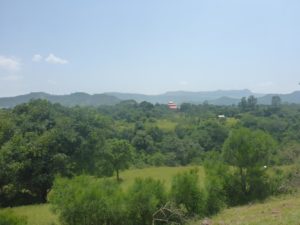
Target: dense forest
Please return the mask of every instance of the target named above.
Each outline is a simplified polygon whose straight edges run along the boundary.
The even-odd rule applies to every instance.
[[[33,100],[10,109],[0,109],[0,206],[4,207],[46,202],[50,191],[50,201],[60,209],[62,202],[68,200],[57,196],[72,196],[75,187],[91,186],[96,189],[102,189],[102,195],[114,195],[119,192],[116,184],[109,182],[94,183],[90,177],[107,177],[116,176],[117,183],[122,181],[122,170],[130,168],[139,168],[155,166],[170,166],[203,165],[207,170],[206,195],[192,188],[197,180],[197,171],[191,171],[174,177],[171,193],[166,194],[162,184],[154,180],[138,180],[124,198],[131,204],[131,210],[141,198],[137,193],[150,191],[158,200],[157,206],[166,203],[165,199],[173,199],[174,204],[186,206],[187,214],[209,215],[218,211],[223,204],[232,205],[242,204],[255,199],[261,199],[282,189],[283,175],[277,170],[272,171],[273,176],[265,172],[266,168],[295,164],[300,155],[300,105],[292,104],[282,104],[279,96],[272,97],[272,105],[258,105],[255,97],[242,98],[238,105],[226,106],[218,106],[205,103],[199,105],[184,103],[176,110],[170,110],[165,104],[138,103],[132,100],[124,101],[112,106],[88,107],[67,107],[44,100]],[[127,222],[121,214],[124,224],[148,224],[149,216],[157,207],[153,206],[144,219],[137,215],[137,211],[131,211],[132,222]],[[200,203],[206,197],[205,210],[203,204],[195,204],[191,199],[198,199]],[[65,224],[81,224],[70,220],[65,216]],[[107,221],[102,224],[121,224],[120,221]],[[67,191],[62,187],[73,184],[75,186]],[[116,197],[111,201],[122,202],[121,198]],[[185,189],[184,184],[189,184],[190,190]],[[184,198],[179,196],[185,192]],[[54,191],[51,190],[55,182]],[[60,191],[60,195],[54,195]],[[92,197],[87,194],[86,198]]]

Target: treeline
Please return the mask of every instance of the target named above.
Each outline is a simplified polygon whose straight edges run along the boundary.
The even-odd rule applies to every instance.
[[[118,177],[121,170],[130,167],[160,166],[165,165],[170,166],[194,164],[202,164],[214,154],[221,155],[224,144],[235,131],[243,128],[247,128],[254,132],[260,131],[262,136],[268,135],[275,143],[270,152],[266,165],[293,164],[299,155],[300,125],[300,105],[282,105],[279,99],[274,99],[273,104],[269,106],[256,105],[255,97],[243,99],[238,106],[215,106],[207,104],[196,105],[184,103],[179,110],[173,111],[168,109],[166,105],[158,104],[154,105],[147,102],[137,103],[133,101],[125,101],[113,106],[108,106],[96,108],[86,107],[64,107],[58,104],[52,104],[44,100],[35,100],[28,103],[19,105],[12,109],[0,109],[0,206],[9,206],[45,202],[56,175],[69,178],[83,174],[87,174],[99,177],[111,176],[115,173]],[[225,118],[218,118],[218,115],[225,115]]]

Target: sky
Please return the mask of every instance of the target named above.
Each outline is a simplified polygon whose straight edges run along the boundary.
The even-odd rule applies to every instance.
[[[75,0],[51,0],[46,1],[32,0],[0,0],[0,96],[11,96],[33,92],[42,91],[54,94],[67,94],[75,92],[99,93],[117,91],[150,94],[157,94],[175,90],[198,91],[241,89],[246,88],[259,93],[288,93],[300,89],[300,0],[294,0],[125,0],[89,0],[85,1]]]

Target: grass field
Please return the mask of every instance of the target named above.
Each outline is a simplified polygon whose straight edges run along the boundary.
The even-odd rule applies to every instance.
[[[160,129],[164,131],[174,131],[177,124],[178,123],[165,119],[159,119],[161,120],[157,120],[154,124],[154,126],[156,126]],[[152,124],[153,126],[153,123]]]
[[[243,206],[226,209],[222,212],[211,219],[211,225],[275,225],[300,225],[300,194],[298,194],[269,198],[266,202]],[[201,221],[197,221],[191,225],[197,225],[201,224]]]
[[[28,225],[59,225],[58,221],[58,217],[50,210],[50,205],[48,204],[41,204],[41,205],[21,206],[12,208],[12,210],[15,214],[26,217],[28,221]]]
[[[125,189],[129,187],[133,182],[135,178],[139,177],[148,178],[146,177],[151,177],[163,181],[168,188],[170,187],[172,178],[175,175],[180,172],[187,171],[191,169],[195,168],[195,166],[190,166],[186,167],[156,167],[150,168],[138,169],[128,170],[120,173],[120,177],[121,177],[123,181],[122,185]],[[199,175],[200,181],[203,180],[204,176],[204,171],[202,167],[197,167],[199,170]]]

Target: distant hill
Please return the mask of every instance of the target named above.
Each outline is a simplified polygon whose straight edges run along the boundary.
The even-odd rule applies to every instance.
[[[242,90],[223,90],[211,91],[195,92],[181,91],[167,92],[163,94],[157,95],[149,95],[126,93],[120,93],[116,92],[106,93],[106,94],[114,96],[122,100],[126,100],[131,99],[137,101],[137,102],[146,101],[153,103],[160,103],[165,104],[170,101],[174,101],[178,104],[184,103],[189,103],[200,104],[207,100],[210,104],[219,105],[229,105],[238,104],[242,97],[248,97],[252,95],[258,98],[258,104],[271,104],[271,100],[273,96],[280,96],[283,103],[293,103],[300,104],[300,91],[296,91],[292,93],[288,94],[264,94],[254,93],[247,89]]]
[[[33,92],[35,93],[31,93],[23,95],[12,97],[6,97],[0,98],[0,108],[8,108],[16,106],[16,105],[30,101],[32,99],[45,99],[53,103],[59,103],[66,106],[92,106],[109,105],[113,105],[119,103],[120,101],[118,98],[104,94],[97,94],[91,95],[84,93],[75,93],[67,95],[53,95],[42,92]]]
[[[169,101],[173,101],[179,104],[184,102],[193,103],[197,104],[202,103],[205,101],[209,101],[213,102],[218,99],[225,97],[232,99],[231,103],[227,102],[230,105],[236,103],[236,99],[240,100],[243,97],[247,97],[253,95],[259,97],[263,95],[254,93],[247,89],[243,90],[228,90],[206,91],[195,92],[183,91],[179,91],[167,92],[163,94],[158,95],[154,95],[132,94],[126,93],[110,92],[105,94],[114,96],[122,100],[132,99],[138,102],[147,101],[153,103],[166,103]]]
[[[15,105],[27,102],[31,99],[46,99],[54,103],[59,103],[66,106],[91,106],[110,105],[114,105],[126,100],[134,100],[138,102],[147,101],[153,103],[167,104],[169,101],[173,101],[178,104],[189,103],[199,104],[208,101],[208,103],[216,105],[235,105],[239,103],[242,97],[249,97],[251,94],[258,98],[258,104],[271,104],[272,96],[280,96],[283,103],[293,103],[300,104],[300,91],[296,91],[288,94],[266,94],[266,95],[254,93],[247,89],[243,90],[224,90],[210,91],[196,92],[180,91],[168,92],[158,95],[150,95],[130,93],[108,92],[109,93],[91,95],[86,93],[79,92],[68,95],[53,95],[42,92],[36,92],[14,97],[8,97],[0,98],[0,108],[5,108],[14,107]]]
[[[258,99],[259,104],[271,104],[272,97],[275,96],[279,96],[281,99],[283,104],[284,103],[291,103],[300,104],[300,91],[296,91],[288,94],[268,94]]]
[[[209,104],[218,105],[236,105],[240,102],[241,98],[234,98],[226,97],[223,97],[219,98],[208,101]]]

